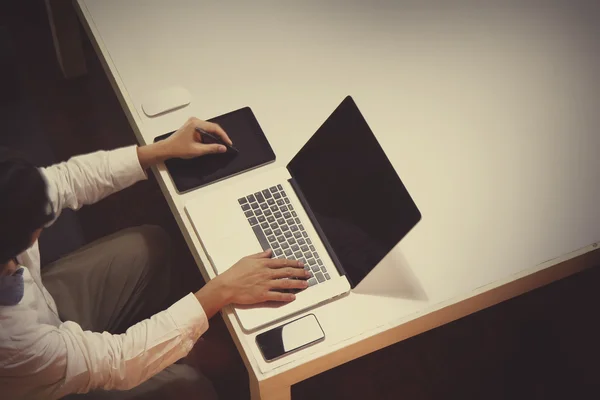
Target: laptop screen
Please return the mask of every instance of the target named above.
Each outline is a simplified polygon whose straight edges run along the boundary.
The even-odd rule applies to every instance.
[[[353,287],[359,283],[416,224],[421,218],[420,212],[352,99],[348,96],[288,164],[288,169],[294,181],[294,185],[300,189],[299,198],[308,205],[307,210],[334,261],[341,266]]]

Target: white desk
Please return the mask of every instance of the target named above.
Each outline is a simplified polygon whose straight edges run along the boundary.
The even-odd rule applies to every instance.
[[[255,334],[245,334],[229,309],[223,315],[248,367],[254,398],[289,399],[291,385],[340,364],[567,275],[591,264],[589,258],[562,263],[593,249],[600,238],[600,156],[600,112],[600,87],[596,75],[600,68],[597,13],[573,2],[561,6],[532,8],[521,6],[434,7],[425,1],[416,6],[397,1],[354,2],[342,1],[238,1],[78,0],[80,14],[140,143],[151,143],[156,136],[179,127],[190,114],[206,119],[245,106],[251,106],[277,155],[277,162],[265,168],[285,165],[345,96],[351,93],[422,212],[423,220],[352,294],[314,310],[326,333],[326,341],[274,363],[265,363],[253,342]],[[164,167],[156,169],[157,178],[204,277],[215,277],[183,206],[207,190],[218,190],[259,173],[260,169],[184,195],[178,195]],[[190,107],[156,118],[147,118],[140,107],[144,93],[174,84],[184,85],[194,96]]]

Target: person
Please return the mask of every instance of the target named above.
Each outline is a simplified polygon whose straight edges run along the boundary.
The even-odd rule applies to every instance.
[[[41,269],[38,242],[41,230],[54,222],[63,208],[77,209],[96,202],[145,178],[145,169],[174,157],[187,158],[226,151],[223,145],[202,143],[196,127],[220,136],[227,144],[232,142],[222,128],[213,123],[191,118],[167,140],[144,146],[133,146],[74,157],[63,163],[39,169],[11,150],[0,148],[0,391],[2,399],[55,399],[59,398],[122,399],[170,398],[170,390],[193,393],[194,398],[207,399],[217,396],[205,376],[180,361],[209,326],[208,320],[227,304],[253,304],[268,301],[290,302],[296,297],[286,289],[304,289],[309,274],[300,262],[282,259],[271,259],[269,251],[245,257],[222,274],[211,280],[195,293],[190,293],[165,309],[163,303],[167,296],[171,269],[167,265],[168,237],[161,229],[149,226],[127,229],[93,243]]]

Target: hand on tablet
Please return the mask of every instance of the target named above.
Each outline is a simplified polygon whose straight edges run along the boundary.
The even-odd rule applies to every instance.
[[[169,151],[169,158],[191,158],[207,154],[218,153],[223,153],[227,150],[225,146],[217,144],[210,144],[202,143],[202,139],[200,133],[196,131],[196,128],[200,128],[221,138],[225,143],[232,144],[232,142],[225,131],[217,124],[201,120],[192,116],[187,120],[185,124],[166,140],[164,144],[168,153]]]

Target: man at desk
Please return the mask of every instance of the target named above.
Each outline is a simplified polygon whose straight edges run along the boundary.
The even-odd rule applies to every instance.
[[[130,147],[76,157],[66,162],[40,170],[7,149],[0,149],[0,390],[3,399],[54,399],[77,393],[76,398],[110,399],[136,399],[167,398],[166,387],[197,385],[194,392],[198,399],[215,398],[214,390],[204,377],[187,365],[174,363],[188,354],[197,340],[208,328],[208,319],[229,303],[250,304],[266,301],[293,301],[293,294],[276,291],[285,288],[306,288],[306,280],[278,279],[288,277],[306,278],[307,273],[297,261],[271,259],[268,252],[245,257],[224,273],[209,282],[195,294],[191,293],[167,308],[164,302],[168,294],[169,269],[166,263],[167,238],[158,227],[142,227],[129,229],[97,241],[41,270],[37,240],[43,227],[52,223],[64,208],[78,209],[84,205],[94,203],[145,178],[145,169],[172,157],[187,158],[226,151],[221,144],[202,144],[195,128],[200,128],[218,135],[230,145],[230,139],[218,125],[192,118],[170,138],[162,142],[140,147]]]

